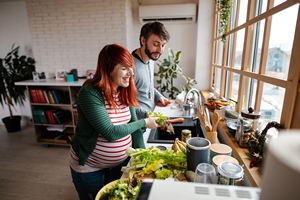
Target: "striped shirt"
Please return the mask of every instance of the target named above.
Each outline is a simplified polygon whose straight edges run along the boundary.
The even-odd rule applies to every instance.
[[[130,134],[120,139],[116,140],[112,142],[108,142],[104,137],[103,138],[100,131],[97,141],[96,147],[86,161],[84,166],[78,165],[78,158],[72,148],[70,152],[70,162],[71,166],[75,171],[80,172],[90,172],[112,167],[113,167],[123,162],[127,157],[125,153],[127,148],[128,147],[132,146],[132,139]],[[113,125],[127,124],[130,121],[131,117],[130,111],[128,106],[122,105],[118,97],[118,93],[112,96],[117,105],[117,113],[109,104],[104,97],[105,103],[105,107]]]

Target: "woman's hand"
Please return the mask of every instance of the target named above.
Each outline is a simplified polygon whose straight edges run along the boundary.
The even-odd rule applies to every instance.
[[[156,122],[156,120],[159,118],[155,117],[149,117],[145,119],[146,123],[146,127],[150,129],[153,129],[158,127],[159,126]]]

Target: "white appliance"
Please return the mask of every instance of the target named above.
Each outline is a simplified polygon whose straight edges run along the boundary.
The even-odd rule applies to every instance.
[[[159,5],[140,5],[139,8],[139,20],[141,24],[146,23],[150,21],[160,21],[164,23],[195,23],[196,21],[197,4],[193,3],[187,3],[185,4],[181,4]]]
[[[233,186],[222,185],[212,184],[205,184],[189,182],[169,181],[154,179],[144,179],[142,187],[137,200],[158,200],[162,199],[179,200],[215,200],[240,200],[238,199],[256,200],[260,199],[261,189],[255,187]]]

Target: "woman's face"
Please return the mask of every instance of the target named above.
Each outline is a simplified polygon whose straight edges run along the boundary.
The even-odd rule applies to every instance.
[[[133,74],[133,72],[132,68],[125,67],[119,64],[114,68],[114,69],[111,74],[111,77],[113,82],[116,87],[127,87],[129,86],[129,82],[130,78]]]

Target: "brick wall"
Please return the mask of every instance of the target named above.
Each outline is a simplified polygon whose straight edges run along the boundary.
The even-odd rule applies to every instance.
[[[126,47],[130,46],[128,42],[132,40],[131,35],[132,14],[131,13],[131,0],[64,0],[26,0],[28,16],[34,56],[37,62],[36,67],[38,72],[45,71],[48,77],[54,77],[56,69],[65,69],[69,70],[74,68],[78,69],[79,76],[84,76],[87,69],[95,69],[98,55],[103,46],[110,43],[117,43]]]

